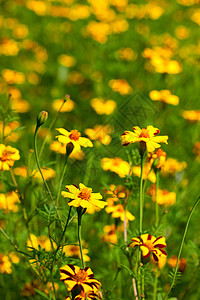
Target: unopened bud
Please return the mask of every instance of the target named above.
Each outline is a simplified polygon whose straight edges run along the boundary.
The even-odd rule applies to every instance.
[[[72,152],[74,148],[74,146],[72,142],[69,142],[66,147],[66,155],[68,159],[69,156]]]
[[[69,96],[68,94],[64,96],[64,103],[68,100],[70,99],[70,94]]]
[[[38,114],[37,119],[37,127],[39,127],[45,123],[48,117],[48,112],[44,111],[42,111]]]

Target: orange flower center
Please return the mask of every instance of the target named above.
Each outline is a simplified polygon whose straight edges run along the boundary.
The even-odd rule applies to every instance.
[[[77,130],[71,130],[71,132],[69,136],[70,139],[73,140],[77,141],[81,135],[81,133]]]
[[[142,137],[146,138],[150,138],[149,134],[149,130],[147,129],[142,129],[142,130],[139,137],[142,138]]]
[[[120,164],[121,160],[120,158],[115,158],[113,162],[114,167],[115,166],[118,166]]]
[[[77,274],[73,275],[73,279],[77,282],[83,282],[88,276],[85,270],[80,269]]]
[[[4,150],[2,154],[2,157],[0,159],[1,161],[5,161],[10,159],[9,156],[10,155],[14,154],[14,152],[10,152],[6,150]]]
[[[91,189],[85,188],[83,188],[80,193],[79,192],[78,198],[80,198],[84,200],[89,201],[91,197]]]
[[[146,243],[145,243],[142,245],[146,247],[150,250],[148,251],[152,251],[154,248],[154,244],[153,246],[152,242],[147,240]]]

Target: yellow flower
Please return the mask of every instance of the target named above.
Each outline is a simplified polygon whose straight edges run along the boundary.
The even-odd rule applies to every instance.
[[[100,199],[102,199],[102,195],[99,193],[92,193],[92,189],[91,188],[87,188],[84,184],[80,183],[79,186],[79,188],[74,185],[67,185],[66,188],[68,191],[69,192],[62,191],[61,193],[64,198],[68,197],[69,198],[73,200],[69,200],[68,205],[71,206],[79,207],[80,206],[83,208],[89,208],[95,206],[95,207],[104,208],[107,203],[99,200]]]
[[[92,291],[97,291],[101,284],[100,282],[94,279],[94,277],[93,273],[90,268],[86,267],[83,269],[79,268],[78,266],[74,266],[74,265],[69,264],[64,266],[60,269],[61,278],[59,279],[64,282],[67,286],[69,291],[76,290],[74,289],[80,288],[80,290],[85,292],[86,293]]]
[[[15,142],[18,140],[19,137],[20,136],[13,131],[20,126],[19,122],[15,121],[13,121],[9,123],[4,127],[4,138],[6,141],[10,141]],[[0,122],[0,135],[2,135],[3,131],[3,122]]]
[[[157,194],[157,201],[158,205],[165,205],[170,206],[174,204],[175,204],[176,200],[176,193],[174,192],[167,192],[169,191],[165,189],[165,190],[158,189]],[[156,189],[155,185],[152,185],[147,191],[148,194],[151,195],[153,201],[155,202],[156,194]]]
[[[92,108],[97,112],[95,113],[102,115],[100,114],[104,114],[108,115],[112,114],[116,107],[116,102],[112,100],[110,100],[104,101],[103,99],[99,98],[95,98],[91,100],[91,104]]]
[[[131,144],[132,143],[139,142],[141,147],[142,146],[144,145],[148,152],[152,152],[157,148],[161,147],[162,146],[158,143],[166,143],[167,145],[168,136],[155,136],[160,133],[159,129],[156,128],[151,125],[150,125],[145,128],[140,129],[138,126],[133,127],[134,132],[129,131],[125,131],[122,135],[121,137],[122,139],[122,144],[123,146],[127,146]]]
[[[122,222],[123,221],[125,220],[125,210],[123,205],[121,204],[117,204],[117,205],[105,207],[107,208],[105,209],[107,213],[111,213],[111,216],[114,218],[120,218]],[[136,219],[135,218],[127,209],[126,211],[126,220],[132,221]]]
[[[152,252],[153,255],[153,259],[158,262],[161,257],[160,254],[167,256],[167,253],[162,249],[166,247],[165,237],[161,236],[157,238],[149,234],[142,234],[141,237],[133,238],[131,240],[132,242],[128,246],[134,248],[139,245],[142,252],[142,256],[146,258],[148,258]]]
[[[52,141],[51,146],[50,144],[50,148],[51,150],[61,154],[66,154],[66,144],[63,144],[58,141]],[[74,150],[73,150],[69,157],[73,159],[82,160],[84,159],[84,152],[81,150],[76,149]]]
[[[45,167],[42,167],[41,170],[45,180],[48,180],[54,177],[55,177],[56,173],[53,169]],[[26,178],[28,176],[28,171],[26,166],[21,166],[23,167],[15,168],[14,170],[14,174],[18,176],[21,176]],[[37,170],[33,170],[29,175],[31,177],[42,180],[42,178],[40,172]]]
[[[109,170],[116,173],[122,178],[123,178],[127,175],[129,175],[130,170],[130,166],[128,162],[122,160],[121,158],[117,157],[115,158],[103,158],[101,161],[101,165],[103,169],[103,170],[107,171]]]
[[[167,157],[166,151],[165,153],[161,148],[160,148],[155,151],[156,152],[150,153],[148,154],[148,158],[150,166],[151,165],[153,165],[154,169],[163,169],[166,163]]]
[[[16,192],[12,191],[5,194],[1,193],[0,196],[0,208],[4,210],[6,213],[6,211],[10,211],[17,212],[18,210],[18,203],[20,203],[19,198]]]
[[[105,193],[110,196],[106,199],[106,201],[108,204],[108,206],[111,206],[115,204],[116,202],[121,200],[121,201],[125,200],[124,201],[128,198],[130,191],[127,189],[122,185],[114,186],[116,185],[112,184],[109,186],[109,190],[106,190]]]
[[[182,171],[183,170],[187,167],[187,163],[185,162],[178,162],[176,159],[172,158],[168,158],[165,164],[161,170],[161,174],[166,175],[174,175],[178,172]]]
[[[178,271],[180,272],[184,272],[187,266],[187,259],[185,258],[180,258],[178,264]],[[175,255],[171,256],[168,260],[168,264],[171,268],[175,268],[177,261],[177,257],[178,256]]]
[[[77,257],[79,257],[81,260],[80,248],[79,246],[73,245],[67,245],[63,247],[63,254],[64,252],[66,256]],[[90,261],[90,257],[88,255],[89,250],[85,248],[84,246],[82,250],[83,254],[83,260],[86,262]],[[83,240],[82,242],[83,246],[85,244]]]
[[[7,146],[3,144],[0,144],[0,170],[10,170],[12,166],[13,166],[15,161],[20,159],[19,151],[17,149],[10,146]]]
[[[55,129],[58,130],[62,135],[55,136],[58,138],[59,142],[66,144],[70,143],[71,141],[74,146],[74,149],[79,150],[81,150],[81,146],[86,147],[93,147],[93,146],[92,142],[88,139],[84,137],[81,137],[81,133],[77,130],[72,130],[69,132],[66,130],[62,128]]]
[[[70,99],[68,99],[64,104],[61,110],[60,111],[61,113],[68,112],[72,111],[75,105],[74,101]],[[53,109],[56,111],[58,111],[60,108],[63,102],[63,100],[61,99],[56,99],[58,100],[54,100],[52,104]]]
[[[19,263],[20,261],[19,257],[14,253],[16,252],[10,252],[9,255],[9,257],[13,264],[14,263]]]
[[[179,98],[177,96],[170,94],[172,93],[168,90],[161,90],[160,92],[156,90],[152,90],[149,94],[150,98],[154,101],[162,101],[162,102],[174,105],[178,105],[179,103]]]
[[[3,254],[0,254],[0,273],[4,273],[11,274],[12,272],[11,267],[12,265],[10,261],[9,257]]]
[[[143,173],[143,178],[142,176],[143,180],[149,179],[147,180],[149,180],[153,183],[157,182],[156,181],[156,176],[154,171],[152,170],[151,169],[151,164],[147,163],[144,164]],[[139,164],[138,166],[134,166],[132,169],[132,173],[135,175],[140,178],[141,174],[141,167]]]
[[[109,81],[109,86],[116,92],[120,93],[122,95],[129,95],[132,91],[132,89],[128,83],[125,79],[118,79],[114,80],[114,79]]]
[[[102,238],[103,242],[108,242],[113,244],[117,244],[117,239],[116,228],[114,224],[110,225],[108,225],[104,226],[103,231],[104,229],[104,234]]]
[[[30,109],[30,103],[25,100],[21,99],[14,99],[12,100],[11,98],[11,106],[12,110],[18,113],[25,113],[29,111]]]
[[[58,58],[58,62],[62,65],[68,68],[74,66],[76,63],[76,61],[74,57],[67,55],[62,54],[62,56],[61,54]]]
[[[200,110],[191,110],[189,111],[184,111],[183,114],[183,118],[187,120],[192,122],[199,121],[200,121]]]
[[[91,128],[86,129],[85,132],[91,140],[96,140],[105,145],[107,145],[111,142],[111,138],[109,134],[113,133],[112,132],[112,128],[108,125],[102,126],[104,125],[96,125],[93,129]]]
[[[37,237],[33,234],[30,234],[30,238],[27,242],[27,247],[32,247],[38,250],[39,249],[38,246],[42,247],[40,248],[47,250],[45,251],[50,251],[51,249],[51,243],[48,237],[49,236],[41,236]],[[54,247],[56,247],[56,244],[53,242]]]

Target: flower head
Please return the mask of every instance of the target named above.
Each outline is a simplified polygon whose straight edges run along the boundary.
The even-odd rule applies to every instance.
[[[69,264],[64,266],[60,269],[61,278],[60,280],[64,282],[67,286],[69,291],[76,290],[74,289],[80,288],[81,290],[82,291],[86,293],[92,291],[96,291],[101,285],[101,283],[95,279],[94,280],[94,275],[91,269],[87,267],[83,269],[79,268],[78,266],[74,266],[74,265]]]
[[[91,141],[87,138],[83,137],[81,137],[81,133],[77,130],[72,130],[69,132],[66,130],[62,128],[58,128],[57,130],[62,134],[57,136],[59,142],[64,143],[62,144],[67,144],[71,142],[74,146],[74,149],[77,150],[81,150],[81,146],[86,147],[93,147],[93,145]]]
[[[129,174],[130,170],[130,166],[128,162],[124,161],[120,158],[118,157],[114,157],[116,158],[104,158],[101,160],[101,164],[102,168],[106,171],[109,170],[116,173],[122,178]]]
[[[10,170],[12,166],[13,166],[15,161],[20,159],[19,151],[17,149],[10,146],[7,146],[3,144],[0,144],[0,170]]]
[[[122,222],[123,221],[125,220],[125,210],[123,205],[121,204],[116,204],[118,205],[110,206],[106,207],[106,211],[107,213],[111,213],[111,216],[114,218],[120,218]],[[126,220],[130,220],[131,221],[135,220],[135,218],[127,209],[126,212]]]
[[[107,145],[111,142],[111,138],[110,135],[112,132],[112,128],[108,125],[102,126],[104,125],[97,125],[93,128],[89,128],[85,130],[85,132],[89,137],[92,140],[96,140],[105,145]]]
[[[146,148],[148,152],[153,152],[156,148],[160,148],[162,146],[158,143],[166,143],[167,145],[168,136],[155,136],[160,132],[158,128],[156,128],[151,125],[150,125],[145,128],[140,129],[138,126],[133,127],[134,132],[129,131],[125,131],[122,135],[121,137],[123,146],[127,146],[132,143],[139,142],[141,147],[145,146],[145,150]]]
[[[132,238],[131,240],[132,242],[128,246],[134,248],[139,245],[142,252],[143,257],[148,258],[152,252],[153,257],[155,261],[159,261],[161,253],[162,254],[167,255],[167,253],[162,249],[166,247],[166,245],[165,238],[161,236],[157,238],[149,234],[144,234],[140,236],[142,237]]]
[[[157,194],[157,201],[158,205],[165,205],[170,206],[174,204],[175,204],[176,200],[176,193],[174,192],[169,192],[168,190],[164,189],[165,190],[158,189]],[[154,185],[152,185],[147,191],[148,194],[151,195],[153,201],[155,202],[156,196],[156,186]]]
[[[159,91],[155,90],[152,90],[149,94],[150,98],[154,101],[159,101],[170,104],[174,105],[178,105],[179,104],[179,100],[178,96],[174,95],[173,96],[169,90],[163,90]]]
[[[65,253],[67,257],[68,256],[75,257],[75,258],[78,257],[81,259],[80,252],[80,247],[77,245],[65,245],[63,248],[63,253]],[[87,248],[84,247],[82,250],[83,254],[83,258],[85,262],[88,261],[90,261],[90,257],[88,256],[88,252],[89,252]],[[84,243],[86,242],[82,241],[83,244],[86,244]]]
[[[102,199],[102,195],[99,193],[92,193],[92,189],[85,186],[84,184],[80,183],[79,186],[79,188],[74,185],[67,185],[66,188],[68,192],[62,191],[61,193],[64,198],[68,197],[69,198],[71,199],[68,203],[69,206],[79,207],[80,206],[83,208],[89,208],[95,206],[95,207],[104,208],[104,207],[106,204],[106,202],[101,201],[98,199]]]
[[[5,255],[0,253],[0,273],[4,273],[11,274],[12,272],[11,266],[12,266],[11,262],[8,256]]]

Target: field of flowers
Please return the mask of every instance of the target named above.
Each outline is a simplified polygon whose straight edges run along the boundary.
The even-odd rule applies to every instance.
[[[0,0],[0,64],[0,225],[0,299],[5,300],[33,299],[112,300],[148,299],[157,300],[200,300],[200,231],[199,220],[200,114],[200,0],[84,0]]]

